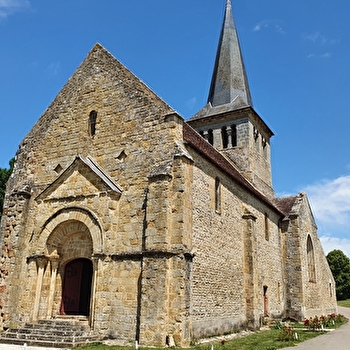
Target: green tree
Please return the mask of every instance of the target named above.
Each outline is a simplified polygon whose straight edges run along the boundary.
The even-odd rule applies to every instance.
[[[15,160],[13,157],[9,162],[9,168],[0,168],[0,217],[1,219],[3,208],[4,200],[6,188],[6,184],[13,170]]]
[[[331,270],[335,280],[336,286],[336,292],[337,300],[344,300],[350,298],[350,259],[340,250],[334,250],[330,252],[326,257]]]

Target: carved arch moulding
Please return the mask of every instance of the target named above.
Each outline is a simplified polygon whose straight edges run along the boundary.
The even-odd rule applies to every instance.
[[[100,254],[103,250],[103,235],[102,228],[96,216],[86,209],[78,207],[68,207],[59,210],[46,221],[40,230],[35,246],[36,254],[50,254],[47,250],[47,243],[52,243],[59,238],[60,235],[64,234],[64,229],[60,231],[60,227],[69,222],[75,222],[81,231],[88,233],[91,237],[93,246],[93,254]]]

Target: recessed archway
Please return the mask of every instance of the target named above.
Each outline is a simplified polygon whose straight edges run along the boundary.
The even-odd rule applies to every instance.
[[[93,253],[101,253],[103,249],[103,238],[101,225],[99,223],[97,218],[91,213],[83,208],[73,207],[67,207],[60,210],[47,220],[42,229],[38,239],[37,245],[38,253],[44,252],[44,253],[49,255],[51,253],[48,249],[53,242],[61,241],[61,237],[57,237],[68,234],[65,231],[67,227],[72,227],[72,225],[67,226],[66,223],[70,222],[74,222],[82,227],[84,227],[77,230],[88,232],[92,239]],[[59,228],[65,227],[64,232]]]

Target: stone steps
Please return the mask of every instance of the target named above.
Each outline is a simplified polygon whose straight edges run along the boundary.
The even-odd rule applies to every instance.
[[[48,348],[52,347],[56,348],[69,349],[75,346],[97,342],[101,339],[96,335],[92,334],[86,318],[82,317],[83,318],[59,318],[51,320],[40,320],[35,323],[26,323],[23,327],[16,329],[10,329],[0,334],[0,343],[5,344],[11,344],[22,345],[25,343],[29,346],[39,346]]]

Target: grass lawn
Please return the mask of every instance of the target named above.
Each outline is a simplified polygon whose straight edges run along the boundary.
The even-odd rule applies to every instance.
[[[338,306],[346,307],[350,308],[350,299],[346,299],[348,300],[343,300],[337,301]]]
[[[315,331],[315,329],[320,329],[322,323],[325,328],[337,328],[346,323],[347,319],[342,315],[330,315],[326,317],[315,317],[305,321],[305,323],[282,323],[278,322],[269,329],[255,332],[249,335],[239,336],[229,340],[222,340],[225,338],[215,337],[211,342],[204,344],[191,346],[190,350],[275,350],[297,345],[299,343],[323,334],[323,331]],[[120,346],[111,346],[100,344],[92,344],[76,348],[79,350],[134,350],[134,347]],[[154,348],[140,347],[139,350],[158,350],[162,348]],[[343,302],[340,306],[350,306],[350,300],[346,300],[346,305]],[[305,328],[308,321],[308,330]],[[297,337],[294,336],[297,332]]]
[[[289,334],[294,336],[296,331],[298,335],[298,340],[286,340],[282,341],[281,338],[288,337],[287,333],[281,329],[277,329],[277,327],[273,327],[269,330],[259,331],[249,335],[225,341],[224,344],[217,338],[210,343],[192,346],[189,350],[211,350],[213,345],[213,350],[273,350],[280,349],[291,346],[295,346],[299,343],[323,334],[321,331],[305,331],[302,324],[295,324]],[[134,347],[110,346],[99,344],[94,344],[92,345],[84,346],[77,349],[82,350],[134,350]],[[158,348],[139,347],[140,350],[154,350]],[[345,318],[342,323],[336,325],[339,326],[346,322]]]
[[[323,333],[318,332],[297,332],[300,337],[300,341],[280,341],[279,336],[282,330],[270,329],[272,330],[257,332],[251,335],[246,336],[227,341],[223,344],[219,341],[203,345],[192,346],[189,350],[211,350],[211,346],[213,343],[213,350],[219,350],[274,350],[295,345],[300,342],[317,336]],[[77,348],[77,350],[127,350],[136,350],[132,347],[110,346],[100,344],[91,345]],[[158,348],[139,347],[139,350],[154,350]]]

